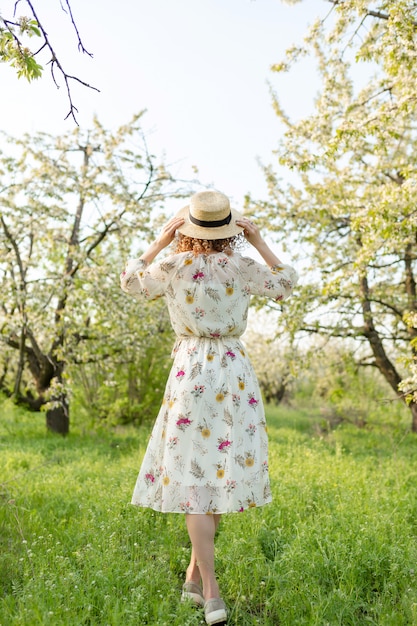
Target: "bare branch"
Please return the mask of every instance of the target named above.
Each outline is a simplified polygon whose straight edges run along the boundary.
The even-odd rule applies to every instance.
[[[15,239],[11,233],[2,215],[0,220],[7,239],[8,239],[15,253],[16,259],[19,269],[22,285],[26,284],[25,283],[26,270],[24,268],[23,263],[17,243]]]
[[[73,118],[74,122],[78,125],[76,117],[78,110],[72,99],[70,81],[75,81],[90,89],[100,92],[99,89],[77,77],[69,74],[62,65],[50,41],[48,34],[38,16],[34,6],[32,0],[24,0],[29,7],[40,31],[41,31],[44,42],[42,46],[32,55],[33,57],[40,53],[44,48],[48,48],[51,55],[48,64],[51,64],[51,75],[54,83],[59,90],[59,86],[54,71],[56,67],[61,72],[66,88],[70,108],[68,113],[64,119]],[[65,0],[73,27],[74,27],[78,40],[78,49],[92,58],[92,53],[88,52],[83,44],[73,16],[69,0]],[[20,50],[22,46],[20,41],[8,24],[19,26],[3,19],[1,20],[12,34]],[[20,0],[15,3],[15,13],[18,4]],[[63,7],[61,1],[61,7],[67,12]]]
[[[67,6],[71,21],[77,36],[78,40],[78,49],[82,52],[93,58],[93,54],[87,51],[83,44],[76,24],[73,16],[71,7],[69,1],[70,0],[65,0],[65,2]],[[66,11],[61,2],[61,6],[64,11],[65,13]]]

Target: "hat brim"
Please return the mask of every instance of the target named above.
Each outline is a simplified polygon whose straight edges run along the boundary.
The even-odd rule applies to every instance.
[[[191,222],[189,218],[189,205],[188,205],[179,210],[175,217],[183,217],[185,221],[177,230],[182,234],[186,236],[198,239],[210,240],[225,239],[239,234],[243,232],[244,228],[236,224],[237,219],[241,220],[244,216],[236,210],[231,209],[231,220],[229,224],[215,227],[201,227]]]

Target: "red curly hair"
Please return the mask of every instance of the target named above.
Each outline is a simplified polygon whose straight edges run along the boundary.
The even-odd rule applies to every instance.
[[[196,256],[200,254],[206,254],[214,252],[223,252],[228,255],[232,254],[233,251],[241,247],[245,240],[242,234],[239,234],[229,238],[210,240],[194,238],[178,233],[178,235],[174,242],[174,253],[191,252]]]

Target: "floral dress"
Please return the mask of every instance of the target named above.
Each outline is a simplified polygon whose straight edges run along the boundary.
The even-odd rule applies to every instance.
[[[290,267],[285,265],[269,268],[237,253],[228,256],[224,252],[197,256],[187,252],[172,255],[161,261],[148,265],[142,260],[130,260],[121,276],[121,289],[139,298],[153,299],[162,296],[166,298],[172,326],[178,338],[172,351],[173,365],[168,378],[162,405],[154,425],[133,494],[132,503],[159,511],[201,514],[236,512],[271,502],[271,495],[268,471],[268,446],[264,409],[256,376],[240,338],[246,328],[250,295],[255,294],[281,300],[289,296],[297,279],[297,273]]]

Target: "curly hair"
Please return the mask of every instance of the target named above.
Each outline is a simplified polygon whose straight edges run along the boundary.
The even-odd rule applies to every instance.
[[[212,240],[200,239],[187,236],[178,233],[178,237],[174,240],[174,253],[191,252],[196,256],[200,254],[207,254],[213,252],[223,252],[228,255],[232,254],[233,251],[242,248],[246,241],[242,233],[229,238]]]

